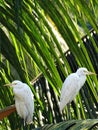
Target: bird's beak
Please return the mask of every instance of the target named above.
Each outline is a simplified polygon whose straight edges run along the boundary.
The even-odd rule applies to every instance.
[[[96,73],[88,71],[87,74],[88,75],[98,75]]]
[[[6,84],[3,86],[8,86],[8,87],[13,85],[11,84],[13,83],[8,83],[10,84]]]

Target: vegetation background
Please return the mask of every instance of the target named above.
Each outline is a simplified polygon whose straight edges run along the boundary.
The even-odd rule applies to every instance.
[[[59,103],[60,91],[63,82],[67,75],[71,73],[71,72],[75,72],[78,67],[84,66],[89,70],[98,73],[98,25],[98,1],[96,0],[46,0],[7,0],[0,0],[0,109],[2,109],[9,105],[14,104],[14,100],[12,90],[3,86],[5,84],[17,79],[27,83],[31,88],[34,94],[35,98],[35,104],[34,123],[34,127],[39,127],[45,125],[45,124],[56,123],[68,118],[67,106],[63,114],[60,113],[59,108]],[[98,85],[97,76],[92,76],[87,78],[87,82],[86,83],[77,96],[75,102],[71,102],[71,113],[72,119],[78,119],[76,122],[81,119],[91,119],[89,122],[89,126],[93,126],[94,124],[98,123],[97,116],[98,118]],[[18,115],[15,113],[0,121],[0,129],[4,129],[6,130],[19,128],[20,122]],[[34,80],[35,77],[40,75],[39,80]],[[69,126],[72,126],[71,121],[69,121]],[[34,85],[30,85],[30,81],[32,81]],[[90,29],[94,30],[90,33]],[[64,125],[66,126],[66,121]],[[63,125],[58,125],[61,127]],[[84,37],[82,36],[87,35]]]

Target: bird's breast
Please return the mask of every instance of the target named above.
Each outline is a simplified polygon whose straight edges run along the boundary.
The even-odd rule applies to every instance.
[[[24,102],[22,101],[17,101],[16,99],[15,104],[17,112],[21,118],[26,119],[26,118],[28,114],[28,112]]]
[[[84,84],[86,80],[86,76],[83,76],[79,77],[78,83],[80,87],[81,88]]]

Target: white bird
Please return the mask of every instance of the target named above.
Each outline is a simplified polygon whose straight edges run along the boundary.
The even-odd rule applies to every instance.
[[[26,83],[22,83],[21,81],[16,80],[12,82],[12,83],[4,85],[5,86],[11,86],[13,89],[13,91],[15,99],[15,104],[16,110],[19,116],[24,119],[24,126],[26,121],[27,124],[31,124],[32,122],[33,115],[34,111],[34,97],[32,92],[30,88]]]
[[[72,103],[72,101],[78,93],[81,88],[84,84],[86,80],[86,75],[91,75],[96,73],[90,72],[85,68],[80,68],[75,72],[77,73],[73,73],[68,76],[65,80],[62,87],[61,91],[60,102],[60,111],[62,111],[64,109],[65,105],[69,104],[71,101]]]

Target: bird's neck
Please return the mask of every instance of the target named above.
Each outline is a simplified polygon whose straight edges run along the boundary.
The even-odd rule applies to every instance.
[[[22,94],[22,90],[20,89],[14,88],[13,91],[15,97],[21,99],[25,96]]]
[[[79,85],[82,87],[84,84],[86,80],[86,76],[84,75],[80,76],[79,77]]]

